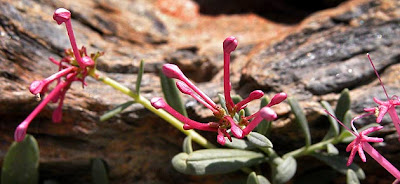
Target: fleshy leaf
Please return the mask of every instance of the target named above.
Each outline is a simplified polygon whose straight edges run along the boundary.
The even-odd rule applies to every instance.
[[[360,182],[357,175],[352,169],[348,169],[346,173],[346,183],[349,184],[360,184]]]
[[[335,114],[338,119],[343,122],[346,112],[350,109],[351,101],[349,91],[346,87],[344,90],[342,90],[341,94],[338,100],[337,105],[335,110]]]
[[[140,94],[140,90],[142,78],[144,71],[144,60],[141,60],[140,63],[139,69],[136,81],[136,94]]]
[[[192,137],[190,136],[188,136],[184,139],[183,144],[183,152],[187,153],[188,154],[192,153],[193,152],[192,143]]]
[[[130,101],[126,102],[117,106],[111,110],[107,112],[100,117],[100,121],[105,121],[120,113],[134,103],[136,102],[133,101]]]
[[[263,120],[258,124],[257,128],[257,132],[263,135],[268,135],[270,131],[271,123],[271,121]],[[268,104],[270,100],[269,101],[268,97],[265,96],[261,98],[260,107],[260,109],[264,107]]]
[[[352,111],[347,111],[344,116],[343,121],[342,121],[344,125],[348,126],[346,127],[351,127],[351,121],[353,117],[352,113],[350,112]],[[343,127],[342,126],[341,132],[346,131],[347,131],[347,129]]]
[[[326,140],[330,138],[335,137],[339,135],[339,126],[338,122],[333,118],[334,117],[328,116],[328,120],[331,126],[330,126],[328,131],[323,140]],[[324,108],[330,113],[333,115],[335,115],[332,108],[328,102],[324,101],[321,102],[321,103]]]
[[[175,80],[171,78],[167,78],[160,70],[159,76],[160,74],[160,78],[162,90],[166,101],[171,107],[183,115],[187,117],[187,114],[186,109],[182,101],[180,94],[180,92],[176,86],[175,81]]]
[[[338,149],[332,144],[330,142],[327,146],[327,153],[331,155],[338,155],[339,153]]]
[[[273,146],[272,142],[266,137],[263,135],[256,132],[250,132],[247,136],[248,141],[258,147],[267,148],[272,148]]]
[[[294,175],[296,172],[297,168],[297,164],[296,160],[292,157],[287,157],[280,163],[275,167],[273,169],[274,173],[273,178],[273,183],[276,184],[281,184],[285,183],[291,179]]]
[[[103,160],[98,158],[95,158],[91,160],[91,167],[92,183],[95,184],[107,184],[109,183],[108,176],[107,166]]]
[[[225,146],[229,147],[230,148],[238,149],[247,150],[255,149],[256,147],[248,141],[243,139],[239,139],[234,137],[232,137],[232,142],[230,142],[228,138],[224,138],[226,139]]]
[[[223,109],[227,112],[228,112],[227,108],[226,107],[226,103],[225,98],[223,94],[218,94],[219,102],[219,103]]]
[[[288,102],[291,107],[291,109],[294,114],[296,118],[296,123],[297,121],[305,135],[305,143],[307,148],[311,143],[311,136],[309,128],[308,122],[302,108],[300,106],[298,102],[295,98],[290,97],[289,99],[288,97]]]
[[[38,169],[39,165],[39,148],[36,140],[32,135],[27,134],[24,140],[20,142],[13,142],[5,155],[2,168],[1,183],[8,184],[8,183],[17,184],[37,184],[39,181],[39,173]]]
[[[331,155],[324,153],[315,153],[311,155],[313,156],[320,160],[324,162],[331,167],[337,171],[343,174],[346,174],[348,169],[352,169],[356,174],[359,179],[365,179],[365,175],[362,169],[357,165],[353,163],[348,167],[346,166],[347,160],[346,158],[338,155]]]
[[[264,176],[260,175],[256,175],[256,173],[255,172],[251,172],[248,176],[246,184],[270,184],[270,183]]]
[[[172,164],[176,170],[184,174],[199,175],[220,174],[232,172],[240,169],[246,167],[258,164],[262,162],[265,158],[263,154],[251,151],[231,149],[206,149],[195,151],[189,154],[185,153],[181,153],[175,156],[172,160]]]
[[[248,176],[246,184],[260,184],[258,180],[257,176],[255,172],[251,172]]]

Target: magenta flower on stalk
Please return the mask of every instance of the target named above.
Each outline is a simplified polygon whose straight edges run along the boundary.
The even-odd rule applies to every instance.
[[[93,54],[89,57],[86,52],[86,49],[83,47],[79,50],[77,46],[72,28],[71,19],[70,21],[71,14],[67,9],[59,8],[54,13],[53,18],[58,24],[65,23],[72,48],[72,52],[69,48],[65,51],[66,55],[60,62],[52,58],[48,58],[55,64],[59,66],[59,71],[47,78],[42,80],[32,82],[29,88],[30,92],[35,95],[39,94],[43,97],[48,90],[48,86],[55,81],[56,85],[47,96],[46,95],[40,103],[25,120],[20,123],[16,129],[14,135],[14,139],[18,142],[22,141],[25,137],[27,129],[32,120],[38,115],[49,102],[58,103],[57,107],[53,112],[52,120],[56,123],[62,122],[62,109],[63,103],[66,93],[71,86],[72,82],[77,81],[82,83],[82,87],[86,85],[85,78],[90,71],[94,70],[96,57],[100,57],[101,53]]]
[[[391,118],[394,125],[399,136],[398,140],[399,140],[400,143],[400,120],[395,109],[396,105],[400,105],[400,102],[397,96],[393,95],[391,99],[389,97],[382,81],[371,59],[369,54],[367,54],[367,55],[375,73],[380,82],[381,85],[383,89],[387,99],[387,101],[382,101],[374,97],[373,100],[378,104],[378,108],[365,108],[364,110],[367,112],[375,112],[377,117],[376,120],[377,123],[380,123],[386,113],[389,113],[390,117]]]
[[[283,93],[276,94],[268,105],[252,115],[246,117],[242,116],[238,122],[236,122],[234,116],[241,110],[246,107],[249,102],[260,98],[265,94],[260,90],[256,90],[250,93],[248,97],[236,104],[233,101],[230,94],[231,88],[229,77],[229,71],[230,53],[236,49],[238,43],[235,37],[232,36],[225,39],[223,43],[224,55],[224,93],[226,104],[227,112],[220,106],[215,103],[203,92],[192,83],[183,73],[179,68],[179,67],[173,64],[164,64],[161,71],[168,77],[178,79],[176,83],[178,89],[183,93],[192,97],[207,108],[211,110],[217,121],[206,123],[201,123],[190,119],[182,115],[167,104],[162,98],[156,97],[151,100],[151,104],[158,109],[163,109],[185,124],[183,126],[184,130],[194,129],[217,132],[217,142],[224,146],[226,137],[232,142],[231,134],[237,138],[242,138],[250,133],[263,119],[271,121],[277,118],[276,113],[269,107],[280,103],[286,99],[287,95]]]
[[[372,137],[368,137],[367,134],[380,130],[384,127],[382,126],[371,127],[367,129],[360,132],[357,131],[354,125],[354,121],[360,118],[374,114],[374,112],[367,113],[352,119],[351,124],[352,130],[346,126],[339,120],[325,109],[326,113],[332,117],[351,133],[356,137],[347,147],[346,150],[347,152],[351,151],[347,164],[348,167],[352,163],[356,153],[358,152],[358,154],[363,162],[366,162],[366,157],[364,151],[366,152],[384,168],[396,178],[395,182],[400,180],[400,171],[396,168],[385,158],[376,150],[367,142],[377,143],[378,142],[383,142],[383,138]]]

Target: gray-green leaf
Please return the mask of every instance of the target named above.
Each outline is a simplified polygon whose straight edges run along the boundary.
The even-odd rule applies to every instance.
[[[259,184],[259,182],[257,176],[255,172],[251,172],[248,176],[246,184]]]
[[[352,169],[356,174],[359,179],[364,179],[365,177],[365,175],[362,169],[357,165],[353,163],[348,167],[346,166],[347,160],[346,158],[338,155],[331,155],[324,153],[315,153],[311,155],[313,156],[320,160],[324,162],[331,167],[339,172],[343,174],[346,174],[348,169]]]
[[[206,149],[195,151],[189,154],[185,153],[181,153],[175,156],[172,160],[172,164],[176,170],[184,174],[199,175],[220,174],[232,172],[241,169],[242,167],[246,167],[261,163],[265,158],[263,154],[251,151],[231,149]]]
[[[254,172],[250,173],[247,179],[247,180],[246,184],[270,184],[270,183],[264,176],[260,175],[256,175],[256,174],[257,173]]]
[[[103,160],[98,158],[95,158],[91,160],[91,164],[92,168],[91,167],[92,183],[95,184],[108,184],[109,182],[108,178],[108,174],[106,166]]]
[[[328,120],[331,126],[330,126],[328,131],[323,140],[326,140],[330,138],[335,137],[339,135],[339,125],[337,121],[332,117],[330,115],[326,115],[328,116]],[[331,114],[335,116],[334,112],[332,108],[328,102],[324,101],[321,102],[321,103],[324,108]]]
[[[136,94],[140,95],[138,94],[140,94],[140,90],[142,78],[144,71],[144,60],[141,60],[140,63],[139,69],[136,81],[136,86],[135,90]]]
[[[100,117],[100,121],[105,121],[120,113],[134,103],[134,101],[129,101],[127,102],[126,102],[117,106],[111,110],[107,112]]]
[[[308,124],[308,122],[302,108],[300,106],[298,102],[295,98],[290,97],[289,99],[288,97],[288,102],[291,107],[291,109],[294,114],[296,118],[296,121],[300,126],[302,130],[305,135],[305,142],[307,148],[310,144],[311,146],[311,136]]]
[[[327,146],[327,153],[331,155],[338,155],[339,153],[338,149],[332,144],[330,142]]]
[[[1,183],[6,184],[38,184],[39,174],[38,168],[39,166],[39,148],[37,142],[34,137],[30,135],[26,135],[25,139],[20,142],[13,142],[5,156],[4,159],[2,168]]]
[[[255,149],[256,147],[248,141],[243,139],[238,139],[234,137],[232,137],[232,142],[230,142],[228,138],[225,138],[226,142],[225,141],[225,146],[229,147],[230,148],[238,149],[247,150]]]
[[[273,146],[272,142],[266,137],[263,135],[256,132],[250,132],[247,136],[248,141],[258,147],[267,148],[272,148]]]
[[[294,175],[296,172],[297,168],[297,164],[296,160],[292,157],[288,157],[285,159],[274,168],[273,167],[274,172],[273,181],[274,184],[280,184],[285,183],[291,179]]]
[[[339,120],[343,122],[345,114],[350,108],[351,103],[349,91],[346,87],[344,90],[342,90],[340,97],[339,97],[335,111],[336,116]]]
[[[358,178],[356,173],[351,169],[348,169],[346,175],[346,183],[349,184],[360,184],[360,182]]]
[[[189,154],[193,152],[192,143],[192,137],[190,136],[188,136],[184,139],[183,144],[183,152],[187,153]]]

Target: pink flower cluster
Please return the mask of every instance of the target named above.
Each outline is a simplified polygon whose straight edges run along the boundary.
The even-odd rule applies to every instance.
[[[158,97],[151,99],[151,104],[158,109],[163,109],[185,124],[183,125],[184,130],[195,129],[206,131],[213,131],[218,133],[217,142],[224,146],[226,137],[231,141],[231,136],[228,130],[237,138],[243,138],[247,135],[263,120],[271,121],[276,119],[277,115],[274,110],[269,107],[280,103],[287,98],[286,92],[277,94],[273,97],[268,105],[262,108],[257,112],[252,115],[246,117],[242,116],[239,121],[235,121],[234,116],[247,106],[249,102],[263,97],[264,93],[260,90],[256,90],[250,93],[248,97],[241,101],[235,104],[232,99],[230,94],[231,88],[229,68],[231,52],[235,50],[238,44],[237,39],[231,36],[225,39],[223,43],[224,59],[224,93],[227,111],[223,108],[215,103],[203,92],[190,81],[176,65],[172,64],[163,64],[162,71],[167,77],[177,79],[176,85],[181,92],[192,97],[207,108],[211,110],[217,121],[206,123],[201,123],[190,119],[182,115],[167,104],[163,99]]]
[[[399,136],[400,136],[400,121],[394,106],[400,105],[400,101],[398,100],[397,96],[389,97],[381,79],[368,53],[367,55],[375,73],[380,82],[386,96],[387,101],[382,101],[374,97],[373,99],[378,105],[378,107],[364,109],[367,113],[352,119],[351,124],[353,130],[351,130],[341,122],[335,117],[327,111],[326,112],[335,119],[344,127],[356,137],[346,148],[347,153],[351,151],[347,164],[348,167],[352,163],[357,152],[363,162],[366,162],[366,157],[364,151],[366,152],[383,167],[396,178],[394,183],[398,183],[400,180],[400,171],[395,167],[376,150],[367,142],[379,143],[377,142],[383,142],[383,138],[372,137],[368,137],[367,134],[380,130],[384,127],[381,126],[372,127],[360,132],[357,131],[354,125],[354,121],[360,118],[371,115],[375,114],[377,118],[375,122],[380,123],[387,112],[390,116]]]
[[[52,63],[59,65],[59,71],[47,78],[42,80],[32,82],[29,89],[32,94],[44,96],[49,91],[48,88],[51,83],[55,82],[57,83],[53,90],[49,93],[33,111],[24,121],[22,121],[16,129],[14,135],[15,140],[18,142],[22,141],[25,137],[27,129],[32,120],[38,115],[49,102],[58,103],[57,107],[53,112],[52,120],[56,123],[62,122],[62,107],[66,92],[74,81],[78,81],[82,83],[82,87],[86,85],[85,78],[95,66],[94,60],[102,54],[88,56],[85,48],[83,47],[79,50],[76,44],[71,22],[71,14],[67,9],[59,8],[54,12],[53,19],[59,24],[65,23],[72,48],[72,51],[69,49],[65,51],[66,55],[61,61],[57,61],[53,58],[49,58]]]

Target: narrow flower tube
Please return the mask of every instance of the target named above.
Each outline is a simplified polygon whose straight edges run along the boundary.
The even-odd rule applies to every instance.
[[[72,27],[71,18],[71,14],[69,10],[62,8],[60,8],[56,10],[53,15],[53,19],[60,25],[60,24],[65,23],[67,31],[70,41],[73,51],[75,57],[80,68],[85,68],[87,65],[83,62],[77,46],[76,41]]]
[[[220,112],[214,108],[203,100],[201,99],[196,95],[193,92],[183,81],[177,81],[176,84],[177,88],[183,93],[187,95],[189,95],[199,102],[200,103],[202,104],[207,108],[209,109],[215,114]]]
[[[398,139],[400,143],[400,120],[394,106],[391,106],[388,110],[388,112],[392,120],[397,132],[399,136]]]
[[[64,100],[66,93],[70,86],[72,82],[72,80],[67,81],[66,83],[68,83],[59,94],[59,102],[57,108],[53,111],[52,120],[55,123],[60,123],[62,120],[62,108]]]
[[[230,90],[231,92],[230,73],[230,56],[231,52],[235,50],[238,44],[238,42],[236,38],[232,36],[231,36],[227,38],[226,38],[223,43],[224,59],[224,94],[227,108],[230,114],[232,110],[233,112],[234,105],[233,101],[231,97]]]
[[[42,92],[43,88],[49,84],[50,83],[59,78],[68,74],[73,71],[74,71],[75,67],[71,66],[58,72],[43,80],[37,81],[32,82],[29,88],[30,92],[35,95]]]
[[[261,90],[256,90],[252,92],[251,92],[248,97],[241,101],[235,105],[236,112],[237,112],[244,108],[246,104],[254,100],[261,98],[264,94]]]
[[[182,72],[179,68],[179,67],[173,64],[164,64],[162,68],[162,72],[168,77],[170,78],[174,78],[180,80],[185,83],[188,87],[198,94],[201,98],[203,98],[205,102],[207,102],[210,106],[214,108],[214,110],[218,110],[217,105],[204,93],[191,82]]]
[[[186,117],[181,114],[167,104],[162,98],[156,97],[154,98],[152,98],[151,101],[152,106],[156,108],[157,109],[163,109],[176,118],[185,124],[188,124],[190,128],[202,130],[207,131],[212,131],[217,132],[217,128],[211,127],[210,126],[208,123],[203,123],[197,122]]]
[[[66,87],[67,83],[65,82],[61,82],[51,91],[47,97],[43,99],[43,100],[28,116],[17,128],[14,134],[14,137],[15,141],[19,142],[23,140],[25,138],[26,132],[28,127],[31,122],[37,115],[50,101],[53,97],[59,94],[62,89]]]
[[[279,93],[275,95],[274,96],[271,100],[267,106],[267,107],[271,107],[272,106],[280,103],[286,99],[287,98],[287,94],[283,92]]]

